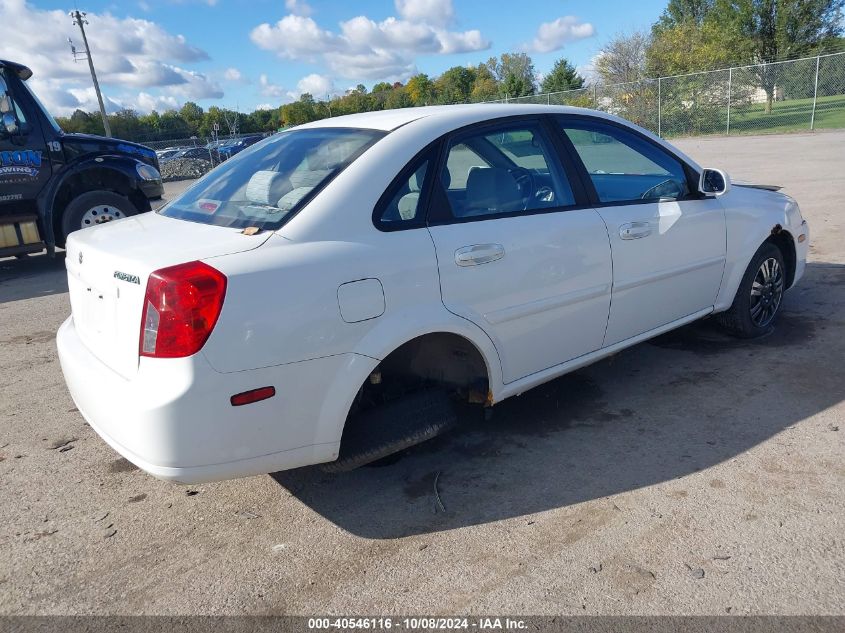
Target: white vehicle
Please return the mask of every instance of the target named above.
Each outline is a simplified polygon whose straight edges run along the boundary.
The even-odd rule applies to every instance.
[[[486,407],[635,344],[716,312],[727,329],[747,338],[768,331],[777,315],[783,294],[804,274],[809,230],[794,200],[769,188],[733,183],[719,170],[703,169],[666,142],[609,114],[577,108],[487,104],[380,111],[314,122],[271,137],[228,160],[160,210],[76,232],[68,238],[66,259],[72,314],[57,332],[58,352],[70,392],[84,418],[121,455],[158,478],[190,483],[238,477],[327,462],[337,470],[363,464],[435,435],[456,420],[451,405],[458,398]]]

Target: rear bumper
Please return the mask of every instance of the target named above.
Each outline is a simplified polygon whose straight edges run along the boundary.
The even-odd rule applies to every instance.
[[[57,335],[58,353],[66,383],[77,408],[93,429],[115,450],[138,467],[159,478],[182,483],[198,483],[267,473],[336,459],[345,415],[338,415],[344,407],[327,407],[325,399],[332,392],[338,378],[353,370],[357,375],[362,357],[349,354],[248,371],[221,374],[212,368],[201,353],[185,359],[142,359],[136,376],[130,381],[117,374],[97,359],[79,339],[71,317],[62,324]],[[272,384],[277,389],[275,398],[234,408],[228,400],[234,394]]]

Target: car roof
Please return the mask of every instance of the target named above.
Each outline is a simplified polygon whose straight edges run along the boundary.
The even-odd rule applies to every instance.
[[[603,112],[567,106],[555,106],[532,104],[509,104],[480,103],[476,104],[445,105],[404,108],[359,113],[329,118],[298,126],[298,128],[341,127],[372,129],[391,131],[414,121],[425,118],[436,118],[449,119],[452,124],[459,126],[463,123],[468,124],[482,120],[524,114],[555,113],[590,114],[610,118]]]
[[[622,124],[627,127],[634,128],[685,161],[696,171],[701,171],[700,166],[688,156],[648,130],[632,122],[602,111],[578,107],[535,104],[495,103],[452,105],[416,107],[360,113],[324,119],[297,126],[292,129],[339,128],[374,129],[389,132],[407,125],[408,129],[424,123],[435,124],[429,128],[439,128],[442,133],[472,124],[504,117],[526,115],[555,114],[566,114],[595,117]]]

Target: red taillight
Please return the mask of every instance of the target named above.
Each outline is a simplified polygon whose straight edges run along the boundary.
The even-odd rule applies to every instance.
[[[195,261],[158,270],[151,274],[147,283],[140,337],[140,355],[159,358],[173,358],[193,355],[201,349],[212,331],[221,311],[226,291],[226,277],[219,271],[199,261]]]

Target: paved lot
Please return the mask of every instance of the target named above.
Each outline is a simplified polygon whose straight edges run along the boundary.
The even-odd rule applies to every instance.
[[[706,323],[687,327],[501,404],[488,428],[479,424],[412,450],[390,465],[330,477],[312,469],[189,488],[158,482],[119,458],[83,421],[66,392],[55,353],[54,332],[69,312],[62,259],[0,260],[0,613],[274,613],[546,613],[845,614],[845,367],[845,132],[774,137],[689,140],[676,143],[704,165],[725,167],[736,177],[783,184],[800,202],[813,230],[812,261],[800,286],[788,294],[778,329],[764,340],[742,343],[725,337]],[[434,512],[435,474],[446,514]]]

